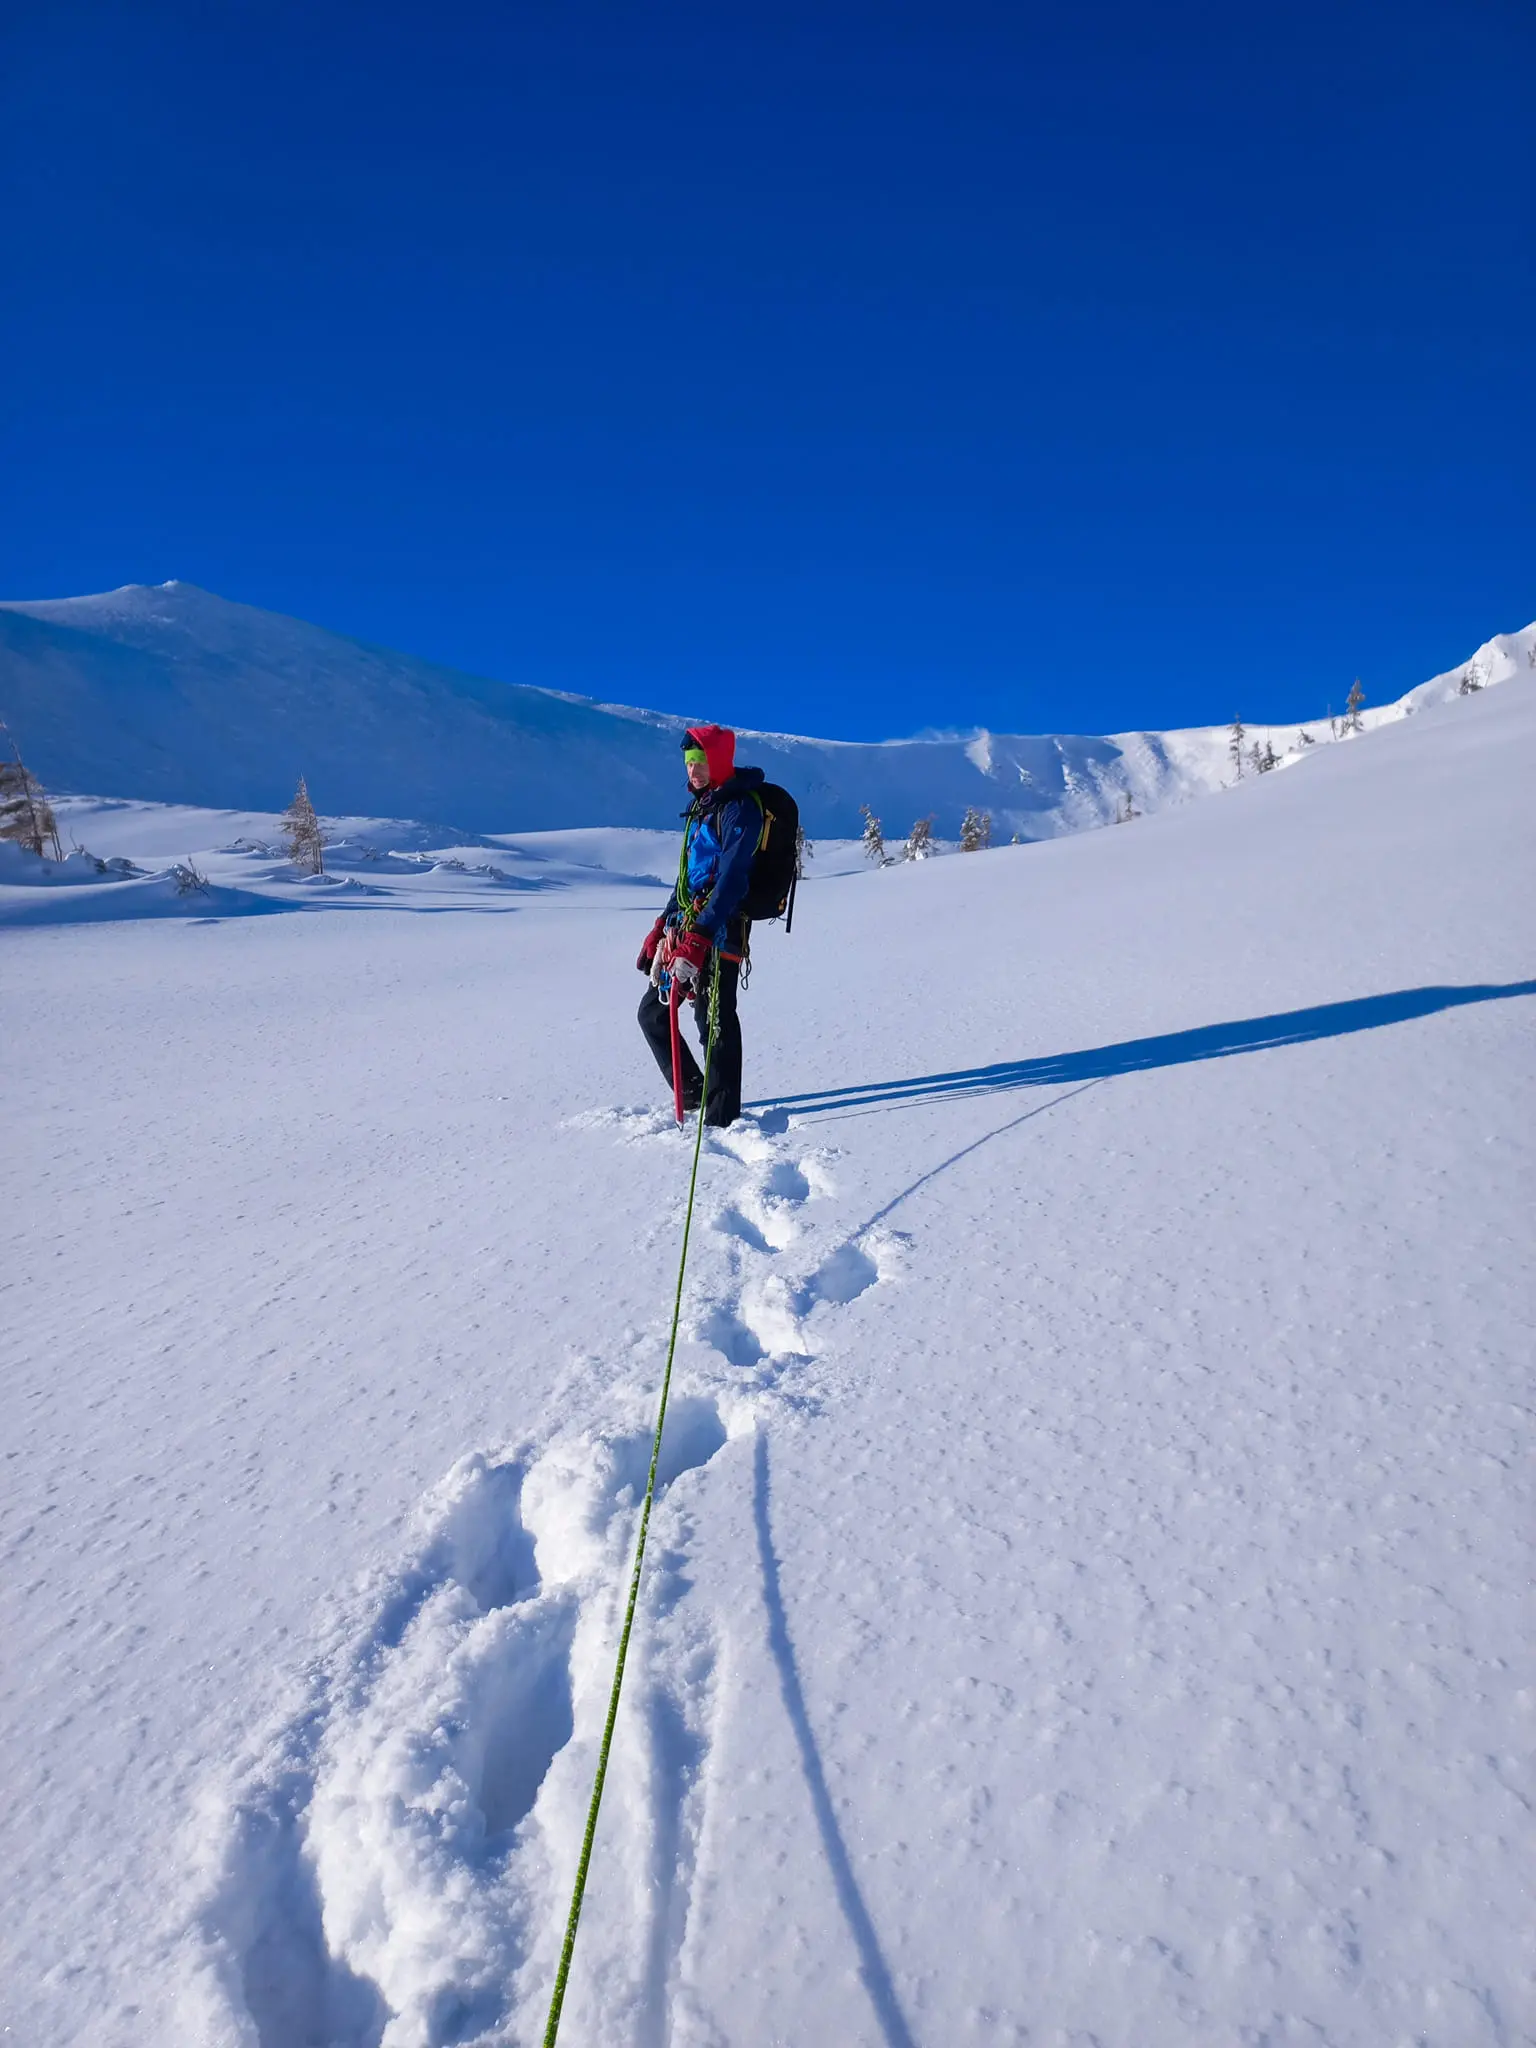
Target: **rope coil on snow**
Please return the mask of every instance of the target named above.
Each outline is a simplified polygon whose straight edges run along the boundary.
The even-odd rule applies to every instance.
[[[719,953],[713,959],[699,1117],[691,1169],[669,1339],[647,1482],[642,1504],[626,1610],[589,1809],[555,1984],[543,2039],[543,2048],[555,2048],[602,1798],[633,1622],[636,1610],[675,1355],[704,1124],[704,1099],[707,1093],[718,1001]]]

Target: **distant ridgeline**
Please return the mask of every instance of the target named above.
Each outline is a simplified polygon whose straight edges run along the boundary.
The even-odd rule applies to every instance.
[[[172,583],[73,599],[0,605],[0,707],[45,788],[248,810],[282,811],[303,775],[321,813],[429,819],[477,833],[601,825],[672,827],[680,809],[677,745],[683,719],[470,676],[214,596],[188,584]],[[1337,736],[1347,714],[1344,703],[1305,729],[1256,725],[1100,736],[987,734],[863,744],[744,732],[738,754],[796,793],[808,834],[852,839],[866,830],[865,805],[896,841],[927,817],[938,839],[958,838],[966,812],[989,817],[991,843],[1046,838],[1152,812],[1286,762]],[[1435,678],[1390,706],[1356,709],[1360,731],[1454,696],[1534,673],[1536,626],[1486,642],[1463,668]],[[726,717],[728,704],[699,708]]]

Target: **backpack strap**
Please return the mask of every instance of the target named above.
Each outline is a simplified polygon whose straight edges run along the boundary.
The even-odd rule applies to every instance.
[[[684,814],[685,823],[680,854],[676,894],[680,914],[685,929],[692,929],[695,917],[704,900],[702,895],[696,899],[689,896],[687,866],[691,840],[710,807],[707,799],[715,793],[711,791],[696,797]],[[749,798],[757,804],[763,823],[754,851],[754,859],[768,844],[774,817],[755,788],[741,793],[740,801]]]

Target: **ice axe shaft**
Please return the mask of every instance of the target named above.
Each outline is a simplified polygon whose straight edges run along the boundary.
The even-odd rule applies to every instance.
[[[677,1124],[681,1127],[685,1121],[684,1087],[682,1061],[682,1042],[680,1024],[681,992],[675,974],[671,979],[669,991],[669,1016],[675,1115]]]

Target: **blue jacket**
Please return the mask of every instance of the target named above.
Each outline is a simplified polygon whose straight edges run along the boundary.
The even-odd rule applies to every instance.
[[[762,834],[763,810],[751,792],[764,783],[764,772],[756,767],[739,768],[729,782],[695,796],[686,815],[683,849],[679,865],[679,883],[685,887],[687,902],[679,905],[679,886],[675,884],[667,906],[668,921],[675,921],[690,903],[697,905],[692,924],[718,949],[734,951],[728,944],[729,928],[738,917],[749,887],[751,867]]]

